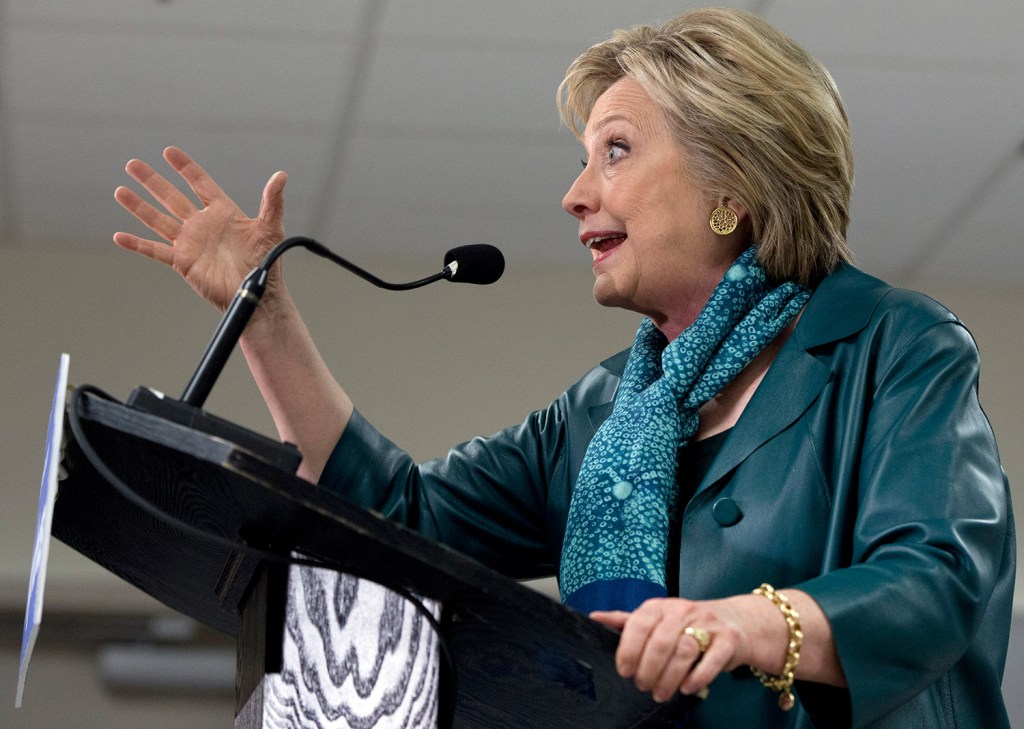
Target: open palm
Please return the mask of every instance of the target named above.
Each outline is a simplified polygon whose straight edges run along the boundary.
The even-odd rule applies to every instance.
[[[163,240],[149,240],[130,233],[119,232],[114,235],[115,244],[170,266],[182,276],[197,293],[222,310],[226,308],[243,278],[283,236],[284,188],[288,176],[281,171],[271,177],[264,189],[258,214],[255,218],[248,218],[234,201],[225,194],[209,174],[180,149],[169,147],[164,152],[164,158],[185,180],[203,207],[198,207],[189,197],[141,160],[133,159],[126,164],[126,172],[153,196],[163,210],[147,202],[129,188],[118,187],[114,199]]]

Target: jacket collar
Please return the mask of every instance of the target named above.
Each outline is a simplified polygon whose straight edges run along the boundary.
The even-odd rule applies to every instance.
[[[821,281],[808,303],[794,332],[800,346],[808,350],[818,346],[836,341],[856,333],[866,326],[880,300],[892,288],[888,284],[863,272],[848,264],[841,264],[835,271]]]

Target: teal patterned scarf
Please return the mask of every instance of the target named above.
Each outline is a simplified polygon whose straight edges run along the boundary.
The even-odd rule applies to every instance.
[[[666,596],[666,563],[670,516],[678,510],[676,476],[678,452],[697,433],[699,408],[717,394],[795,318],[810,296],[809,290],[789,281],[771,289],[751,247],[745,251],[725,274],[697,319],[670,344],[646,317],[639,327],[616,397],[614,408],[588,446],[571,501],[561,561],[560,588],[563,602],[585,613],[595,610],[633,610],[647,598]]]

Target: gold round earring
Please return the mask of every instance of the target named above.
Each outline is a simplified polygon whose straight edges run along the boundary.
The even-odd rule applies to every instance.
[[[711,228],[716,234],[724,236],[729,234],[736,230],[739,220],[737,214],[731,209],[722,205],[711,212],[710,223]]]

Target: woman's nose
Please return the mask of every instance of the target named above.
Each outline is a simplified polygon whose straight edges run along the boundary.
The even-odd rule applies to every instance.
[[[598,199],[593,187],[589,182],[588,168],[585,168],[579,175],[569,189],[563,199],[562,204],[563,209],[571,215],[579,219],[597,210],[598,206]]]

